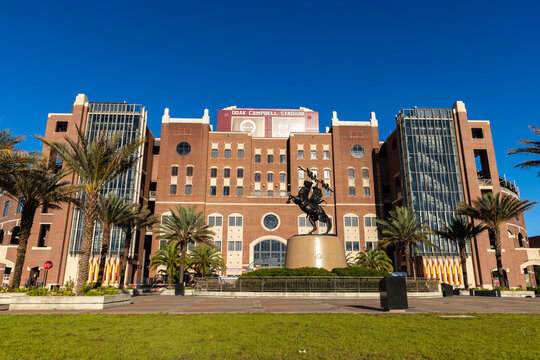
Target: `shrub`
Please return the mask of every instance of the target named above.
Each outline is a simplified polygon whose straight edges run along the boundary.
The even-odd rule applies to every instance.
[[[26,294],[26,295],[31,296],[44,296],[48,295],[48,290],[45,288],[34,288],[32,289],[27,291]]]
[[[389,272],[383,270],[371,269],[359,266],[350,266],[352,267],[340,268],[333,268],[332,273],[338,276],[351,277],[381,277],[391,275]]]
[[[120,294],[120,292],[117,288],[113,287],[104,287],[100,286],[90,290],[83,294],[86,296],[98,296],[111,295],[115,295]]]
[[[242,275],[242,277],[258,277],[297,276],[337,276],[329,271],[325,269],[321,268],[307,267],[294,269],[288,268],[271,268],[255,270],[248,273]]]

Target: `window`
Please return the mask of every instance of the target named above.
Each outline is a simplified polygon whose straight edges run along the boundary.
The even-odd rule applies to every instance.
[[[4,230],[1,230],[0,228],[0,246],[3,242],[4,236]]]
[[[243,218],[240,216],[230,216],[229,219],[229,226],[242,226],[243,220],[242,222]]]
[[[285,183],[286,181],[286,174],[284,173],[280,173],[280,181],[281,183]]]
[[[186,169],[186,176],[193,176],[193,168],[192,166],[188,166]]]
[[[171,183],[170,188],[170,194],[174,195],[175,194],[177,193],[177,185],[172,185]]]
[[[482,139],[483,137],[483,132],[482,128],[472,128],[472,137],[475,139]]]
[[[287,192],[284,190],[280,190],[279,195],[280,193],[280,197],[285,197],[287,196]]]
[[[222,226],[222,217],[220,216],[209,216],[208,226]]]
[[[269,182],[273,182],[274,178],[274,174],[272,173],[267,173],[267,181]]]
[[[216,186],[210,186],[210,194],[211,196],[215,196],[217,194],[217,190]]]
[[[350,169],[347,169],[348,174],[348,178],[354,178],[354,169],[352,168],[348,168]]]
[[[302,170],[298,170],[298,179],[303,179],[304,177],[304,171]]]
[[[370,196],[370,188],[368,187],[363,187],[363,195],[366,196]]]
[[[4,206],[3,217],[7,216],[9,208],[9,205],[10,201],[6,201]]]
[[[229,149],[225,149],[224,154],[224,158],[231,158],[231,150]]]
[[[172,166],[171,169],[171,176],[178,176],[178,166]]]
[[[193,249],[195,246],[196,245],[192,242],[189,242],[187,248],[188,251],[194,250]]]
[[[16,213],[22,213],[25,202],[25,198],[24,197],[20,197],[18,200],[18,203]]]
[[[367,227],[373,227],[377,226],[376,219],[376,217],[364,217],[364,226]]]
[[[230,194],[230,187],[228,186],[224,186],[223,189],[223,195],[225,196],[229,196]]]
[[[360,251],[360,243],[358,242],[353,242],[353,250],[351,251]]]
[[[68,122],[66,121],[57,121],[56,123],[56,127],[55,132],[67,132],[68,124]]]
[[[8,267],[6,267],[4,273],[3,281],[2,286],[7,287],[9,283],[11,271],[12,269]]]
[[[315,178],[316,178],[318,174],[317,169],[310,169],[311,172]]]
[[[236,190],[236,195],[239,196],[243,196],[243,187],[237,187]]]
[[[352,146],[350,151],[351,155],[355,158],[362,158],[364,155],[364,148],[360,145],[357,144]]]
[[[216,149],[212,149],[211,152],[211,158],[217,158],[218,156],[218,150]]]
[[[267,214],[263,219],[263,223],[264,227],[270,230],[272,230],[276,229],[279,225],[279,220],[277,216],[273,214]]]
[[[18,245],[19,243],[19,236],[20,228],[21,227],[17,226],[13,228],[11,236],[10,245]]]
[[[230,168],[225,168],[224,171],[224,178],[230,178]]]
[[[326,197],[331,197],[331,190],[329,189],[324,189],[325,193],[324,193]]]
[[[241,251],[242,249],[242,241],[229,241],[228,244],[228,251]]]
[[[261,156],[260,154],[256,154],[254,160],[255,163],[261,163]]]
[[[261,196],[261,191],[259,190],[254,190],[253,195],[259,197],[257,196]]]
[[[326,169],[324,171],[324,177],[325,179],[329,179],[330,177],[330,170]]]
[[[50,224],[43,224],[42,226],[41,224],[40,232],[38,240],[38,247],[46,247],[48,236],[50,229]]]
[[[285,164],[286,162],[286,155],[281,155],[279,156],[280,162],[281,164]]]
[[[323,159],[325,160],[329,160],[330,158],[330,152],[325,150],[324,152],[323,150]]]
[[[272,163],[274,162],[274,158],[273,155],[269,154],[268,156],[267,154],[267,163],[271,164]]]
[[[219,250],[223,249],[222,248],[222,242],[220,241],[214,241],[214,247]]]
[[[369,177],[369,169],[362,169],[362,176],[364,179],[368,179]]]
[[[256,182],[260,182],[261,180],[261,173],[255,173],[254,176],[254,181]]]
[[[159,155],[160,149],[160,143],[159,141],[155,141],[153,145],[152,152],[153,155]]]
[[[244,172],[243,173],[243,168],[237,168],[237,178],[243,178]]]
[[[523,246],[524,248],[523,237],[521,233],[520,232],[518,235],[518,247],[522,248]]]
[[[304,159],[304,151],[302,150],[298,150],[298,159]]]
[[[267,193],[267,197],[273,197],[274,195],[274,191],[272,190],[268,190]]]
[[[373,242],[366,242],[366,250],[370,250],[370,249],[374,248],[374,246]]]
[[[352,216],[347,216],[349,217],[344,217],[344,223],[345,227],[358,227],[358,217]]]
[[[177,153],[180,155],[186,155],[190,153],[191,149],[191,147],[189,143],[185,142],[182,142],[177,145]]]
[[[311,151],[310,152],[310,159],[317,159],[317,152],[313,150]]]
[[[349,187],[349,196],[356,196],[355,187]]]
[[[216,178],[217,176],[217,168],[211,168],[210,171],[210,177],[212,178]]]
[[[192,185],[186,185],[185,188],[185,194],[187,195],[191,195],[192,193]]]
[[[244,150],[242,149],[238,149],[237,156],[239,159],[243,159],[244,157]]]

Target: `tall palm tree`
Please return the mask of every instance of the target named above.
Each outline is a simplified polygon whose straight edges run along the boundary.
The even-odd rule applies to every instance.
[[[381,249],[377,248],[372,248],[358,254],[355,259],[357,264],[370,269],[384,270],[389,272],[393,271],[392,261],[391,260],[386,253],[386,252]]]
[[[198,276],[206,277],[209,274],[216,272],[220,268],[225,268],[225,264],[221,255],[221,251],[212,245],[201,244],[196,246],[192,249],[187,257],[187,262],[188,268],[193,269]]]
[[[140,138],[121,146],[121,136],[110,137],[103,133],[96,140],[92,141],[85,135],[81,129],[77,128],[77,139],[72,139],[66,136],[63,142],[48,140],[42,137],[37,137],[55,151],[60,158],[70,171],[77,174],[80,182],[84,187],[84,204],[82,210],[84,217],[84,226],[75,292],[80,295],[82,286],[88,281],[89,263],[91,252],[94,225],[97,217],[97,206],[99,193],[107,184],[117,176],[131,168],[137,162],[137,156],[133,155],[145,140]]]
[[[124,248],[122,256],[120,260],[119,269],[120,278],[119,285],[121,289],[127,282],[127,277],[125,277],[125,270],[129,259],[129,255],[134,231],[140,229],[147,227],[151,227],[159,221],[157,215],[153,215],[146,205],[142,206],[136,203],[132,203],[128,210],[124,213],[122,221],[118,224],[123,230],[125,234]]]
[[[6,129],[0,131],[0,175],[6,174],[21,168],[24,168],[32,165],[38,162],[40,158],[37,153],[31,153],[29,154],[24,151],[15,149],[15,146],[23,140],[22,136],[13,136],[10,131]]]
[[[102,225],[102,237],[99,268],[98,272],[97,283],[101,284],[103,281],[104,270],[109,249],[111,232],[114,225],[120,225],[133,204],[126,201],[126,197],[119,197],[114,194],[109,194],[106,196],[100,194],[98,201],[98,218]]]
[[[451,224],[444,224],[441,230],[435,230],[435,233],[442,237],[456,242],[459,249],[462,267],[464,285],[467,290],[468,288],[468,276],[466,266],[467,255],[466,252],[466,246],[472,242],[470,240],[488,228],[484,224],[476,225],[470,221],[469,223],[465,217],[454,215]]]
[[[411,247],[418,248],[418,242],[430,247],[439,248],[428,240],[429,228],[425,222],[420,222],[411,208],[405,207],[397,207],[396,209],[389,212],[389,217],[385,220],[377,220],[383,240],[380,245],[383,250],[391,246],[396,246],[396,249],[403,249],[406,259],[406,264],[407,274],[411,275],[410,260],[410,253]]]
[[[172,286],[174,279],[178,278],[178,270],[180,266],[181,262],[181,246],[178,242],[174,241],[169,241],[166,246],[162,249],[157,250],[150,260],[149,268],[155,269],[160,266],[165,266],[167,274],[169,275],[169,282]]]
[[[188,243],[212,245],[212,240],[215,233],[209,229],[211,227],[205,223],[205,219],[201,212],[196,212],[195,207],[189,207],[185,208],[178,206],[175,210],[171,210],[171,215],[163,218],[162,224],[159,227],[159,234],[158,239],[178,242],[181,247],[181,258],[179,278],[182,283],[185,269],[185,260]]]
[[[19,287],[29,238],[37,209],[42,205],[52,209],[59,208],[60,203],[72,201],[77,191],[77,187],[71,185],[67,182],[62,180],[66,172],[60,171],[55,174],[51,169],[48,169],[45,162],[41,161],[34,165],[4,174],[0,175],[0,187],[6,192],[9,197],[19,201],[22,206],[21,219],[16,261],[13,278],[10,287],[15,288]]]
[[[526,140],[520,140],[518,141],[526,147],[519,148],[515,148],[508,151],[508,154],[515,154],[520,153],[527,154],[540,155],[540,141],[536,141],[530,140],[524,139]],[[536,167],[540,167],[540,159],[536,159],[534,160],[529,160],[522,163],[516,165],[516,167],[527,168]],[[540,129],[530,125],[531,132],[537,135],[540,135]],[[540,172],[538,174],[540,177]]]
[[[23,140],[23,136],[16,136],[12,135],[8,129],[0,130],[0,157],[11,156],[14,151],[14,147],[18,144]]]
[[[508,221],[534,206],[537,202],[531,202],[528,200],[521,200],[509,195],[502,195],[499,193],[495,194],[488,192],[481,197],[471,201],[471,205],[463,203],[458,204],[458,213],[469,216],[475,219],[482,221],[494,236],[495,254],[496,258],[498,275],[501,286],[503,286],[505,277],[504,276],[502,261],[501,234],[501,226]]]

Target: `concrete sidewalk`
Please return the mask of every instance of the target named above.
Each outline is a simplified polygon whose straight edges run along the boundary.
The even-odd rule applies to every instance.
[[[207,297],[187,296],[183,297],[150,295],[132,297],[132,304],[103,310],[81,311],[9,311],[6,306],[0,306],[0,314],[71,314],[92,313],[115,314],[140,314],[159,313],[182,314],[212,313],[354,313],[388,314],[380,308],[380,303],[378,299],[305,299],[279,298],[253,298]],[[540,314],[540,298],[503,298],[459,296],[444,298],[408,298],[409,308],[405,313],[489,313]]]

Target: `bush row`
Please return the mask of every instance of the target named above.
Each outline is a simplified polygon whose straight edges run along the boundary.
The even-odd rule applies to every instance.
[[[242,277],[271,277],[304,276],[332,276],[355,277],[381,277],[391,274],[383,270],[370,269],[359,266],[350,266],[352,267],[340,268],[335,268],[331,271],[322,268],[306,267],[293,269],[289,268],[271,268],[255,270],[242,275]]]

